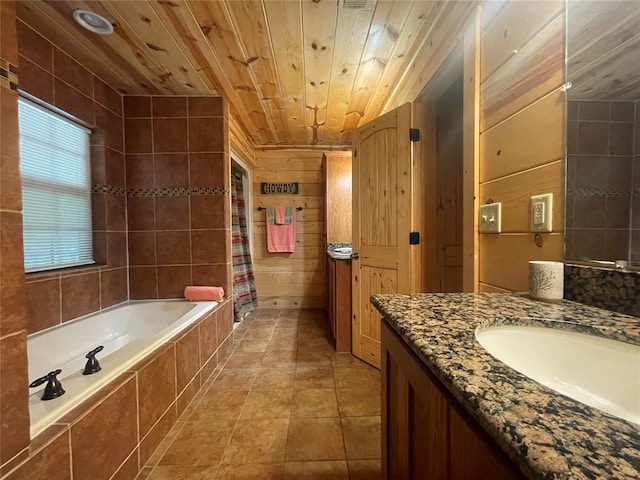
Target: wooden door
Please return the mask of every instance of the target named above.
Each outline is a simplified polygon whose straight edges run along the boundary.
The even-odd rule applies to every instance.
[[[380,369],[381,363],[381,316],[368,300],[372,295],[382,293],[408,293],[412,292],[411,251],[409,240],[412,222],[412,192],[410,124],[411,120],[411,104],[406,104],[361,127],[356,131],[353,146],[353,206],[352,315],[352,354]]]

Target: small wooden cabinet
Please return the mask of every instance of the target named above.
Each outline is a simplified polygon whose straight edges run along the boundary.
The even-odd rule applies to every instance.
[[[525,478],[511,460],[499,449],[488,435],[464,409],[435,376],[383,319],[382,324],[382,364],[383,386],[382,413],[382,458],[383,478],[388,480],[423,479],[484,480],[505,480]]]
[[[351,260],[335,260],[328,256],[327,261],[328,291],[328,313],[336,350],[338,352],[351,352]]]

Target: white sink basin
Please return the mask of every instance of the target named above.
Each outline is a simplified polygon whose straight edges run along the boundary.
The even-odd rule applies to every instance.
[[[564,395],[618,417],[640,425],[640,346],[580,333],[557,329],[525,326],[498,326],[476,330],[476,337],[480,344],[496,358],[528,377]]]
[[[338,259],[351,259],[352,247],[339,247],[334,249],[331,253],[332,257]]]

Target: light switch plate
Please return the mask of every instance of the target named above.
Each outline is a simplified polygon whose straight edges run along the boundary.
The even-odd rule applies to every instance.
[[[552,218],[553,198],[553,194],[550,193],[531,197],[530,226],[530,232],[536,232],[548,233],[552,232]]]
[[[497,202],[480,206],[479,225],[479,233],[501,233],[501,203]]]

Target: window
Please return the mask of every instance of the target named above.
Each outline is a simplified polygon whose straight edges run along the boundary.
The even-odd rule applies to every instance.
[[[94,263],[92,243],[90,175],[89,130],[28,100],[19,98],[20,153],[20,169],[22,182],[25,271],[32,272]]]

